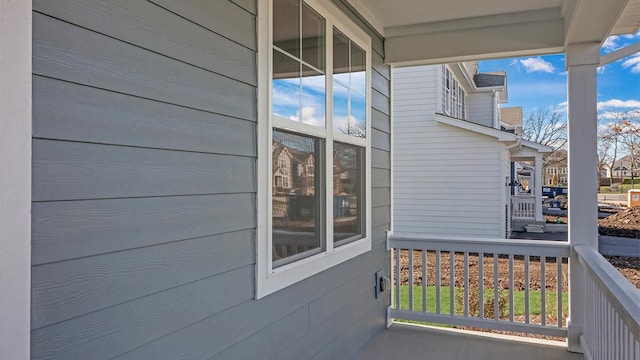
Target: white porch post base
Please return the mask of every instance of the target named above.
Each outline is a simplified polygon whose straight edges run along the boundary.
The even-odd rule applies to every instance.
[[[567,350],[571,352],[578,353],[583,353],[584,351],[582,347],[580,339],[583,333],[583,329],[582,326],[573,325],[570,318],[568,318],[567,321],[568,334],[567,335]]]
[[[576,245],[586,245],[597,249],[598,243],[597,214],[597,91],[596,83],[597,67],[600,61],[600,43],[580,43],[567,46],[566,61],[568,72],[568,160],[570,193],[568,219],[568,235],[572,250]],[[569,263],[569,316],[571,320],[569,327],[568,350],[576,352],[583,352],[579,340],[585,323],[584,285],[581,266],[575,252],[571,251]]]

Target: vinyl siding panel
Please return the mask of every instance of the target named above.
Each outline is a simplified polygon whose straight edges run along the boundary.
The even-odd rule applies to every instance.
[[[399,68],[393,69],[394,117],[393,131],[394,153],[393,179],[394,183],[394,231],[441,236],[502,237],[504,232],[503,186],[501,158],[504,147],[494,138],[442,124],[436,123],[434,114],[438,113],[441,94],[439,89],[440,65]]]
[[[372,36],[372,196],[372,251],[255,301],[256,186],[257,182],[256,95],[256,0],[189,1],[142,0],[124,1],[38,0],[34,2],[33,109],[32,300],[32,358],[37,359],[197,359],[316,358],[351,357],[384,328],[385,309],[391,303],[388,295],[374,300],[373,277],[376,270],[391,271],[385,240],[390,223],[391,179],[390,69],[384,64],[383,41],[344,0],[332,1]]]
[[[490,92],[485,92],[483,93],[472,93],[468,95],[469,109],[469,121],[482,125],[492,127],[494,126],[493,120],[494,116],[494,104],[493,94]]]

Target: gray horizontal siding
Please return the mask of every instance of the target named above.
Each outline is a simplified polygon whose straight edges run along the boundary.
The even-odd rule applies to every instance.
[[[164,150],[46,140],[34,140],[33,145],[34,200],[38,201],[159,196],[255,192],[254,159],[249,157]]]
[[[32,236],[33,256],[32,263],[37,264],[65,260],[117,251],[247,229],[255,228],[255,194],[225,194],[220,195],[138,198],[51,202],[37,202],[33,204],[32,215]]]
[[[166,6],[169,10],[147,1],[114,0],[110,1],[90,0],[67,0],[69,6],[58,6],[59,0],[34,0],[34,10],[48,15],[134,45],[243,82],[256,85],[256,72],[253,56],[255,48],[255,24],[253,16],[232,3],[224,1],[213,3],[201,1],[180,2],[180,5],[162,1],[156,1],[159,5]],[[207,28],[181,17],[175,16],[173,7],[200,6],[207,3],[218,8],[214,11],[201,10],[201,16],[207,18],[212,27]],[[241,32],[232,30],[230,22],[235,22]],[[148,41],[151,37],[155,41]]]
[[[36,74],[160,101],[245,119],[256,119],[256,94],[253,86],[229,78],[141,48],[133,45],[38,13],[34,13],[33,22],[34,31],[33,44],[33,69]]]
[[[32,273],[32,291],[34,299],[34,313],[43,315],[32,320],[32,327],[37,328],[98,310],[170,288],[222,273],[234,268],[247,266],[253,263],[253,250],[252,231],[241,231],[219,235],[200,238],[90,257],[42,265],[34,267]]]
[[[33,76],[33,127],[34,137],[52,139],[167,149],[248,156],[256,156],[255,122],[250,121],[240,121],[236,118],[206,112],[123,94],[39,76]]]
[[[144,344],[167,335],[176,330],[221,312],[239,303],[245,302],[253,297],[253,265],[242,268],[190,283],[85,315],[33,331],[31,341],[33,359],[109,359]]]
[[[165,0],[66,1],[36,0],[34,4],[33,158],[32,357],[36,359],[142,359],[199,358],[203,359],[316,358],[355,354],[374,335],[382,330],[388,298],[373,299],[373,273],[380,269],[390,272],[385,240],[390,221],[390,170],[389,69],[383,63],[383,39],[373,32],[345,1],[333,0],[373,37],[372,108],[372,251],[259,300],[254,300],[256,201],[256,65],[256,0],[234,0],[177,2]]]

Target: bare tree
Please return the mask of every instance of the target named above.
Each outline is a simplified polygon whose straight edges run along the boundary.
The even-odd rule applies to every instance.
[[[527,115],[523,121],[523,139],[535,142],[544,145],[554,148],[552,153],[565,148],[567,141],[567,123],[562,119],[561,114],[550,110],[546,108],[537,108]]]
[[[606,151],[608,154],[608,161],[607,165],[611,172],[610,181],[610,185],[613,185],[614,173],[616,161],[618,160],[618,155],[620,148],[620,137],[623,129],[622,122],[622,114],[618,115],[613,120],[606,124],[600,135],[603,140],[600,144],[606,144],[608,148]],[[602,148],[598,151],[601,152]]]
[[[598,133],[597,144],[597,151],[598,157],[597,172],[598,184],[600,184],[602,179],[602,174],[605,169],[608,169],[610,174],[610,185],[612,185],[613,168],[610,166],[613,157],[617,156],[617,140],[608,133],[607,129],[602,130]]]
[[[638,157],[638,152],[640,149],[640,125],[630,120],[625,113],[625,116],[622,121],[622,130],[620,136],[620,141],[630,158],[630,169],[632,184],[632,188],[634,188],[635,178],[637,175],[638,163],[637,165]]]

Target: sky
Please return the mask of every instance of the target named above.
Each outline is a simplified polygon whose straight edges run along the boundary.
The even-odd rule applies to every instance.
[[[546,108],[559,113],[566,119],[567,97],[567,74],[564,67],[565,58],[564,54],[516,58],[483,61],[479,61],[480,72],[506,71],[509,101],[501,107],[522,106],[525,117],[536,108]],[[635,54],[612,63],[598,69],[598,114],[601,122],[605,122],[615,116],[615,112],[625,112],[635,110],[640,111],[640,53]],[[640,31],[633,35],[611,36],[604,43],[601,51],[602,55],[606,54],[628,45],[640,41]]]

